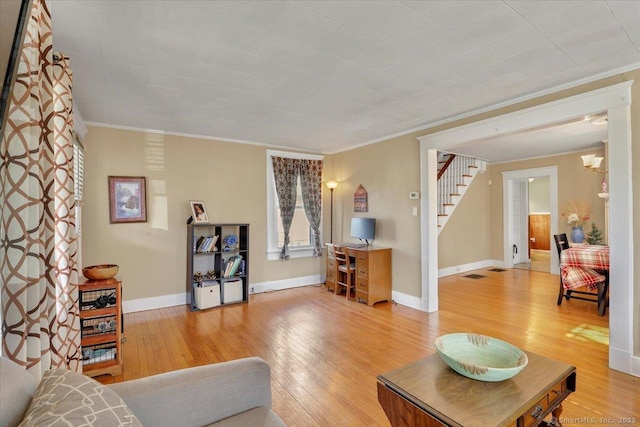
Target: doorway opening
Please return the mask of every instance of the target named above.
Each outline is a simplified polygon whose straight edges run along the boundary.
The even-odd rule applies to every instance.
[[[424,196],[421,200],[421,236],[422,278],[420,309],[431,312],[438,310],[438,278],[437,199],[437,151],[449,150],[456,145],[494,137],[498,135],[531,129],[606,110],[608,119],[608,162],[617,166],[609,171],[609,206],[611,211],[616,213],[616,221],[609,221],[609,243],[611,250],[610,281],[618,286],[610,295],[609,319],[610,323],[609,367],[627,373],[639,374],[640,358],[634,355],[635,336],[634,315],[630,301],[634,301],[633,284],[633,265],[634,249],[631,230],[633,230],[633,208],[630,152],[631,148],[631,88],[633,80],[621,83],[544,104],[419,137],[420,144],[421,190]],[[505,267],[513,267],[511,248],[503,254]],[[558,273],[558,255],[551,251],[551,271]],[[511,190],[512,185],[503,176],[503,193]],[[507,209],[503,208],[503,224],[511,221]],[[551,217],[552,234],[557,222]],[[557,206],[551,210],[552,217],[557,211]],[[550,198],[557,204],[557,195]]]
[[[503,229],[504,233],[503,248],[505,267],[512,268],[518,265],[527,264],[531,267],[530,249],[534,249],[538,259],[536,265],[548,272],[559,274],[559,261],[557,253],[550,251],[553,235],[557,234],[558,214],[558,172],[556,166],[503,172]],[[518,254],[513,254],[518,247]]]
[[[550,188],[550,181],[549,176],[531,177],[514,182],[514,200],[512,200],[514,216],[514,225],[513,236],[515,240],[513,245],[514,257],[513,255],[514,268],[544,272],[550,273],[551,229]]]

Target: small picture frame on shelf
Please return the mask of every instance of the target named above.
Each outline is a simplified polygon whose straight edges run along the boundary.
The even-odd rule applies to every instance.
[[[108,176],[109,189],[110,223],[120,223],[147,222],[146,199],[146,177]]]
[[[196,224],[205,224],[209,223],[209,221],[204,202],[200,201],[189,201],[193,222]]]

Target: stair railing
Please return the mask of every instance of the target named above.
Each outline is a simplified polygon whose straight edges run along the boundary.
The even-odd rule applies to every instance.
[[[438,214],[445,215],[445,206],[452,204],[452,196],[459,194],[458,185],[464,184],[464,176],[469,174],[469,168],[475,165],[475,159],[464,156],[458,156],[451,154],[438,173]]]

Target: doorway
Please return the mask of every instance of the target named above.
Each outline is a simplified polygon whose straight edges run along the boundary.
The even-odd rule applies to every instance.
[[[608,118],[609,163],[617,166],[609,172],[610,209],[617,214],[616,221],[609,221],[609,243],[611,247],[610,281],[617,284],[615,292],[611,291],[609,317],[610,325],[609,366],[622,372],[640,375],[640,358],[634,355],[634,313],[630,302],[634,301],[633,288],[633,266],[634,248],[632,236],[628,231],[633,229],[633,213],[631,162],[629,156],[631,148],[631,88],[633,80],[547,103],[420,137],[421,190],[424,196],[421,200],[421,231],[422,275],[420,309],[431,312],[438,310],[438,280],[437,197],[437,151],[449,150],[456,145],[511,132],[523,131],[606,110]],[[510,248],[504,255],[504,263],[512,267],[512,253]],[[557,257],[552,251],[551,270],[558,271]],[[503,178],[503,192],[512,191],[509,181]],[[511,221],[506,208],[504,208],[503,223]],[[552,234],[555,222],[552,217]],[[557,206],[551,213],[557,212]]]
[[[514,257],[513,255],[514,268],[550,273],[551,227],[550,190],[550,181],[549,176],[531,177],[514,182],[514,198],[511,202],[514,214],[513,231],[514,242],[513,247]]]
[[[551,167],[537,168],[503,172],[503,240],[504,266],[508,268],[513,268],[519,263],[527,262],[531,243],[529,229],[530,214],[534,212],[544,213],[547,217],[545,221],[548,225],[545,235],[541,234],[535,240],[541,239],[549,245],[557,231],[558,217],[558,173],[556,165]],[[556,252],[547,250],[547,252],[539,252],[540,257],[548,260],[548,264],[545,264],[546,271],[559,275],[559,259]],[[532,204],[530,186],[536,179],[542,184],[539,189],[533,186],[535,197]],[[522,250],[524,255],[516,259],[513,255],[515,245]]]

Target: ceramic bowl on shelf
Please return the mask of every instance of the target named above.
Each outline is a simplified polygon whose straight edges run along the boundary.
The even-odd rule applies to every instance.
[[[494,382],[506,380],[514,376],[522,370],[528,363],[527,355],[520,349],[506,342],[488,336],[471,333],[455,333],[438,337],[435,342],[435,347],[440,356],[450,367],[463,376],[476,380]]]
[[[113,278],[117,274],[119,269],[118,265],[112,264],[104,264],[98,265],[90,266],[83,268],[83,275],[87,278],[93,280],[104,280]]]

